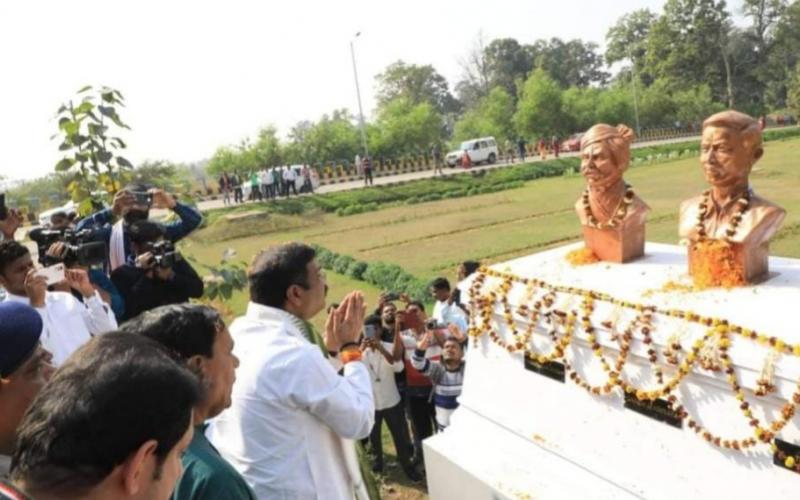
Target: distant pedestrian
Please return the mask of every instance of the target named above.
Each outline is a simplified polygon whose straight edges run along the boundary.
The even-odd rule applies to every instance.
[[[524,162],[526,158],[526,154],[525,147],[526,149],[526,144],[525,140],[521,137],[517,140],[517,144],[520,160],[522,162]]]
[[[298,193],[296,188],[296,184],[297,174],[291,166],[287,166],[283,173],[283,178],[286,185],[285,188],[285,195],[288,199],[290,189],[297,197]]]
[[[273,198],[273,177],[270,171],[266,167],[259,172],[259,176],[261,185],[263,199],[267,200]]]
[[[238,174],[234,174],[231,181],[234,192],[234,199],[235,203],[241,203],[244,201],[242,187],[242,180]]]
[[[547,146],[544,138],[540,138],[538,142],[538,150],[541,160],[546,160],[547,154]]]
[[[271,172],[273,179],[273,188],[276,198],[284,194],[284,188],[283,190],[284,183],[281,169],[277,166],[272,168]]]
[[[439,175],[443,175],[442,164],[442,159],[441,148],[438,143],[433,146],[432,154],[434,162],[434,177],[438,171]]]
[[[553,151],[555,158],[559,158],[560,148],[560,144],[559,139],[557,135],[553,135],[552,139],[551,140],[551,147]]]
[[[304,164],[302,170],[303,187],[302,190],[303,191],[313,194],[313,186],[311,176],[311,170],[307,164]]]
[[[471,167],[471,158],[470,158],[468,150],[464,149],[461,160],[461,166],[466,169]]]
[[[261,183],[259,174],[256,170],[251,173],[250,179],[251,191],[250,197],[251,201],[256,201],[257,198],[259,202],[263,200],[261,188]]]
[[[231,182],[230,178],[227,173],[228,172],[223,172],[218,181],[220,193],[223,197],[223,201],[225,206],[231,205],[230,192],[231,194]]]
[[[364,157],[363,164],[364,178],[365,182],[365,186],[370,185],[368,186],[373,186],[373,177],[371,161],[368,155]]]

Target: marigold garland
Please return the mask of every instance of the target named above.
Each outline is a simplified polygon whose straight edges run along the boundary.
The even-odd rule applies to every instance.
[[[770,443],[794,416],[800,401],[800,380],[794,393],[781,409],[781,415],[772,422],[763,423],[753,414],[728,353],[732,335],[752,341],[770,349],[774,356],[782,354],[800,356],[800,344],[790,345],[781,340],[730,323],[726,320],[674,309],[661,310],[655,307],[621,300],[600,292],[550,284],[541,280],[516,276],[509,272],[501,272],[483,267],[477,273],[470,290],[471,311],[469,334],[476,344],[479,337],[486,335],[496,344],[511,353],[522,352],[526,358],[541,364],[554,361],[562,362],[570,380],[593,395],[609,395],[617,389],[645,402],[664,398],[679,417],[687,422],[688,427],[714,446],[741,451],[753,447],[759,442]],[[696,365],[707,370],[724,371],[743,416],[753,429],[753,437],[735,439],[722,438],[703,428],[698,421],[690,416],[675,394],[675,390]],[[706,327],[704,335],[693,342],[690,348],[683,347],[679,333],[670,337],[660,354],[651,337],[654,327],[653,321],[656,314]],[[592,385],[583,379],[565,357],[567,349],[574,347],[575,332],[582,331],[592,353],[598,359],[607,379],[602,385]],[[647,347],[647,357],[659,387],[636,387],[623,376],[633,340],[639,341]],[[599,340],[593,317],[597,301],[609,303],[615,308],[611,319],[599,322],[609,333],[609,340],[619,343],[619,353],[611,365],[604,355],[604,349]],[[549,353],[534,350],[533,334],[537,326],[545,330],[553,346]],[[513,311],[507,296],[515,284],[523,284],[526,288],[522,303]],[[499,303],[507,329],[509,341],[491,324]],[[559,293],[580,298],[579,308],[555,307]],[[619,312],[625,308],[635,311],[635,317],[619,332]],[[666,382],[660,358],[673,367],[674,373]],[[800,472],[800,457],[786,456],[785,461]],[[483,292],[488,278],[499,279],[501,283]],[[524,319],[527,324],[523,333],[516,324]]]
[[[566,256],[566,260],[573,266],[581,266],[596,263],[600,261],[599,257],[589,248],[584,247],[582,248],[570,251]]]
[[[746,285],[743,266],[737,261],[735,249],[728,241],[707,239],[692,243],[693,247],[693,253],[690,271],[695,287],[700,290],[712,287],[718,287],[731,288]]]

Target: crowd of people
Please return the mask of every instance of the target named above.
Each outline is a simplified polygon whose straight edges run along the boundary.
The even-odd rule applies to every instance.
[[[292,193],[296,196],[303,193],[314,194],[314,186],[318,184],[318,176],[314,169],[305,164],[298,168],[290,166],[279,166],[253,171],[248,174],[242,174],[223,172],[218,180],[219,190],[225,206],[243,203],[247,201],[264,201],[276,199],[280,197],[289,197]]]
[[[465,367],[467,307],[447,280],[439,277],[430,287],[435,304],[429,318],[422,303],[388,290],[370,315],[361,292],[351,292],[339,303],[326,307],[328,285],[313,248],[299,242],[270,247],[257,254],[248,272],[249,302],[245,313],[227,326],[216,309],[188,301],[203,294],[203,281],[173,245],[199,226],[203,216],[164,191],[150,186],[130,185],[116,195],[112,207],[77,221],[56,213],[52,229],[34,234],[39,252],[38,264],[28,247],[13,238],[20,221],[12,210],[0,222],[0,285],[7,291],[0,313],[0,499],[144,498],[149,499],[370,498],[353,441],[362,441],[369,448],[374,472],[384,471],[381,426],[387,423],[403,470],[412,482],[424,478],[421,441],[446,429],[458,404]],[[152,207],[173,211],[175,220],[165,225],[149,219]],[[327,320],[321,336],[310,326],[312,319],[327,309]],[[104,259],[87,263],[84,250],[101,244]],[[470,261],[461,266],[460,279],[476,269],[479,264]],[[53,268],[62,268],[63,278],[53,278]],[[65,236],[53,242],[52,230]]]

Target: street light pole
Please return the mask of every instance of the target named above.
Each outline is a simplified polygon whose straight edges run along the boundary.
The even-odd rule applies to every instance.
[[[356,66],[356,62],[354,48],[354,40],[350,40],[350,45],[353,68],[356,89],[357,93],[359,112],[359,118],[362,143],[365,158],[369,156],[366,137],[364,119],[362,106],[360,92],[358,76]],[[360,32],[357,32],[354,38],[360,37]]]
[[[634,106],[636,126],[636,132],[637,138],[641,136],[640,128],[638,106],[637,92],[636,83],[636,74],[635,61],[629,47],[629,55],[632,65],[631,69],[632,87],[633,92]]]

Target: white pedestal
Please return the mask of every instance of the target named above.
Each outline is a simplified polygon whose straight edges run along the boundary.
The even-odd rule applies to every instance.
[[[676,428],[625,408],[622,393],[594,397],[571,381],[559,382],[525,369],[522,353],[508,353],[483,336],[477,346],[469,346],[463,393],[449,429],[424,442],[428,484],[432,498],[474,499],[495,498],[580,499],[794,498],[800,488],[800,475],[773,465],[773,455],[768,445],[760,443],[746,452],[716,448],[686,426]],[[800,343],[800,326],[793,316],[800,305],[800,260],[771,258],[771,278],[758,286],[690,293],[658,292],[665,283],[686,278],[685,248],[648,243],[645,258],[624,265],[601,263],[573,268],[563,257],[578,245],[567,246],[494,266],[520,276],[607,293],[617,298],[667,309],[679,309],[721,318],[793,344]],[[707,372],[697,366],[675,391],[692,417],[707,429],[726,438],[741,439],[754,436],[722,372]],[[775,362],[775,393],[762,398],[752,395],[768,349],[733,335],[729,354],[736,367],[736,374],[756,417],[770,422],[777,417],[784,402],[790,400],[800,378],[800,358],[784,355]],[[565,357],[588,383],[602,385],[607,378],[579,329]],[[655,384],[643,344],[635,340],[624,372],[627,379],[640,385]],[[677,321],[656,316],[652,338],[660,350],[677,328],[683,328],[683,346],[690,346],[706,329],[678,326]],[[777,437],[792,443],[800,443],[800,417],[796,416]],[[612,361],[619,347],[605,333],[597,336]],[[508,297],[513,309],[522,299],[523,285],[516,285]],[[556,302],[577,307],[577,301],[560,294]],[[600,318],[612,308],[598,302],[595,312]],[[502,312],[499,308],[494,317],[504,335]],[[536,345],[546,340],[538,329],[533,338]]]

